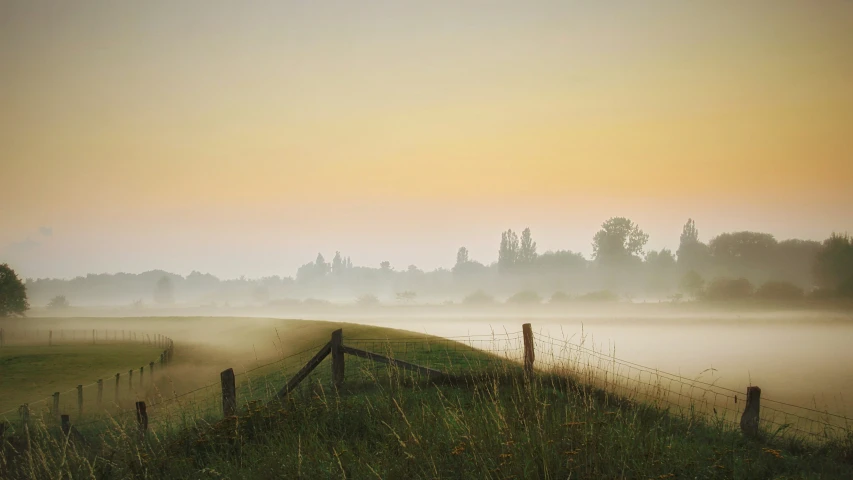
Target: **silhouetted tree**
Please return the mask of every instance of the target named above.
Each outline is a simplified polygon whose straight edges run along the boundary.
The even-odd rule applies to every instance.
[[[754,287],[748,279],[742,277],[740,278],[717,278],[710,283],[704,293],[703,297],[709,300],[741,300],[749,298],[754,294]]]
[[[457,252],[456,259],[455,268],[468,262],[469,262],[469,252],[467,248],[463,246],[459,248]]]
[[[704,280],[696,271],[692,270],[686,273],[682,278],[680,284],[681,290],[685,293],[695,298],[701,293],[704,287]]]
[[[331,271],[333,275],[341,275],[345,269],[345,265],[343,261],[339,251],[336,251],[335,255],[333,259],[331,267]]]
[[[597,262],[607,265],[616,265],[625,264],[632,259],[639,259],[639,255],[643,255],[643,249],[649,238],[640,228],[629,219],[622,217],[614,217],[604,222],[600,230],[595,235],[593,239],[593,257]]]
[[[519,249],[516,261],[517,265],[527,269],[533,266],[537,257],[537,249],[536,242],[532,240],[530,228],[528,227],[523,230]]]
[[[19,316],[23,316],[29,307],[27,296],[27,290],[25,285],[12,268],[3,263],[0,267],[0,317]]]
[[[504,273],[512,271],[516,265],[519,254],[519,240],[517,234],[510,229],[502,233],[502,237],[498,255],[498,271]]]
[[[707,246],[699,240],[699,232],[693,219],[688,219],[683,228],[680,238],[679,246],[676,253],[677,257],[677,263],[681,271],[702,270],[706,265],[709,254]]]
[[[384,261],[380,263],[380,269],[384,272],[389,273],[387,272],[391,272],[391,265],[389,261]]]
[[[66,297],[63,295],[57,295],[50,300],[47,305],[47,308],[53,310],[60,310],[68,308],[70,304]]]
[[[170,277],[164,275],[156,283],[154,294],[154,302],[162,304],[170,304],[174,302],[174,296],[173,285]]]
[[[586,268],[588,262],[582,254],[566,250],[559,250],[557,251],[549,251],[537,256],[534,264],[536,272],[543,273],[561,274],[578,273],[583,272]]]
[[[817,286],[841,296],[853,297],[853,241],[850,236],[833,233],[822,245],[816,256],[814,264],[814,278]]]

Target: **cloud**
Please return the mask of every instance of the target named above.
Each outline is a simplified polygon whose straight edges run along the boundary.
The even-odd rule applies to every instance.
[[[49,226],[42,226],[40,227],[39,228],[39,233],[42,235],[47,237],[52,236],[53,232],[53,228]]]

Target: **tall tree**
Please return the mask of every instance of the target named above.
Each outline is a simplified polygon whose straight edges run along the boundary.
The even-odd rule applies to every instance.
[[[335,255],[332,262],[331,271],[333,275],[342,275],[345,266],[339,251],[336,251]]]
[[[168,276],[164,275],[156,283],[154,294],[154,302],[162,304],[170,304],[174,302],[174,290],[171,278]]]
[[[467,248],[463,246],[459,248],[457,252],[456,259],[455,268],[459,267],[469,262],[469,252]]]
[[[380,267],[383,272],[391,272],[391,265],[389,261],[384,261],[380,263]]]
[[[699,232],[693,219],[688,219],[683,228],[680,238],[679,246],[676,252],[677,259],[677,263],[681,271],[701,270],[706,266],[709,254],[707,246],[699,240]]]
[[[537,250],[536,242],[532,240],[530,228],[528,227],[523,230],[521,238],[520,247],[518,253],[517,263],[521,266],[528,268],[534,264],[537,257]]]
[[[817,254],[814,265],[814,275],[816,286],[831,291],[841,296],[853,297],[853,239],[847,235],[841,235],[833,233],[823,244]]]
[[[316,275],[321,277],[327,275],[331,269],[331,266],[326,262],[322,254],[318,252],[318,255],[315,261],[315,267]]]
[[[610,265],[624,264],[633,259],[639,260],[639,256],[643,254],[643,249],[649,238],[640,228],[629,219],[622,217],[613,217],[603,223],[601,228],[595,235],[593,239],[593,258],[601,264]]]
[[[506,230],[508,231],[502,233],[502,237],[498,257],[498,268],[500,272],[508,272],[513,270],[517,264],[519,252],[519,240],[517,234],[510,229]]]
[[[19,316],[23,316],[29,307],[25,283],[19,278],[14,270],[5,263],[0,266],[0,317]]]

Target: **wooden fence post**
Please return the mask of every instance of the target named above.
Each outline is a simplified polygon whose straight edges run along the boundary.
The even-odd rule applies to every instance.
[[[29,407],[27,403],[26,403],[22,405],[21,405],[19,410],[21,418],[22,423],[23,427],[28,425],[29,417]]]
[[[153,377],[154,367],[154,363],[152,360],[149,364],[149,375],[150,377],[149,384],[153,384]]]
[[[114,402],[117,406],[119,403],[119,389],[120,373],[116,373],[115,378]]]
[[[103,379],[98,379],[97,382],[97,408],[101,408],[102,404],[103,390]]]
[[[330,346],[331,346],[332,364],[332,382],[335,389],[340,388],[344,380],[345,368],[343,347],[342,329],[339,329],[332,332]]]
[[[231,417],[237,414],[237,409],[235,376],[232,368],[230,368],[221,372],[221,386],[222,396],[223,414],[225,418]]]
[[[129,391],[132,392],[132,381],[133,371],[132,368],[129,372],[128,379]]]
[[[524,370],[527,375],[532,375],[535,356],[534,348],[533,335],[531,324],[527,323],[522,325],[523,331],[524,359]]]
[[[78,415],[82,417],[83,411],[83,385],[79,385],[77,386],[78,400]]]
[[[141,440],[144,440],[148,425],[148,417],[146,409],[146,405],[144,401],[137,401],[136,404],[136,414],[140,437]]]
[[[60,392],[55,392],[53,395],[53,416],[57,419],[59,418],[60,414],[59,402],[60,398]]]
[[[759,433],[760,410],[760,399],[761,389],[756,386],[750,386],[747,390],[747,396],[744,411],[740,423],[741,429],[744,434],[748,436],[755,436]]]
[[[69,415],[61,415],[61,429],[64,435],[68,436],[69,435],[71,430],[70,419]]]
[[[142,366],[141,368],[140,366],[140,371],[139,386],[140,388],[144,388],[144,366]]]

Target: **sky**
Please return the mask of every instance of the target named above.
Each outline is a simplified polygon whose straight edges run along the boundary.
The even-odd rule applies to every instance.
[[[627,215],[651,236],[647,249],[674,248],[687,217],[695,219],[703,241],[725,231],[757,230],[785,238],[824,239],[834,231],[853,231],[853,1],[496,1],[246,1],[148,1],[144,2],[0,0],[0,258],[24,277],[70,277],[92,273],[164,269],[185,275],[194,269],[224,277],[290,275],[321,252],[329,259],[337,249],[360,265],[451,267],[460,245],[485,264],[496,259],[501,230],[530,227],[540,250],[569,249],[590,255],[592,235],[607,218]]]

